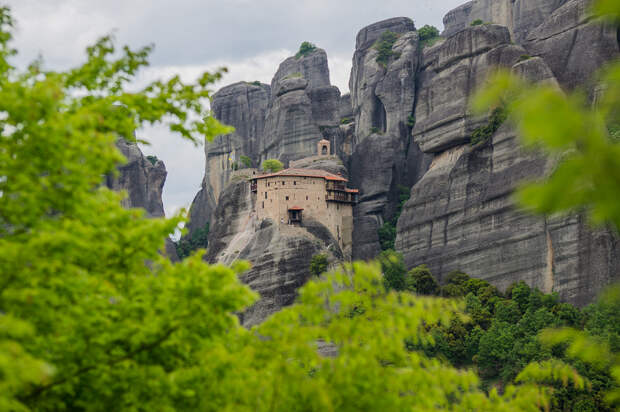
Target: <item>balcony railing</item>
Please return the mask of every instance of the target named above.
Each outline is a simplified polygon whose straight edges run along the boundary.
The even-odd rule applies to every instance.
[[[332,190],[328,190],[326,197],[326,201],[331,201],[345,203],[356,203],[357,199],[357,195],[355,193],[351,193],[337,190],[337,191]]]

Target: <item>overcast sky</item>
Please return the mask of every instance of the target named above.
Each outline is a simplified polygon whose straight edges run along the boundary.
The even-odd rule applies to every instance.
[[[20,51],[15,63],[24,65],[41,54],[47,67],[58,69],[71,67],[83,61],[85,48],[103,34],[113,33],[119,44],[127,44],[134,48],[153,43],[155,47],[151,60],[151,66],[140,75],[140,82],[162,78],[178,73],[188,82],[204,71],[226,66],[229,72],[215,89],[240,80],[270,82],[280,62],[295,52],[302,41],[310,41],[327,51],[331,80],[344,93],[348,91],[348,80],[357,32],[364,26],[391,17],[404,16],[412,18],[418,28],[428,23],[443,30],[442,17],[448,11],[466,0],[156,0],[0,0],[0,4],[9,4],[17,21],[14,46]],[[204,151],[159,128],[150,128],[139,131],[139,137],[151,142],[151,146],[143,147],[144,154],[154,154],[165,162],[168,172],[163,198],[167,216],[182,207],[188,207],[199,188],[204,171]]]

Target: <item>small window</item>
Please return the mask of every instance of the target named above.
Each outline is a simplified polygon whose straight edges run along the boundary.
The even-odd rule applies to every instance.
[[[296,185],[296,181],[293,181],[293,184]]]
[[[267,186],[270,186],[270,183],[268,181]]]
[[[306,196],[306,200],[309,200],[309,196]]]
[[[286,200],[288,201],[289,200],[289,196],[286,196]]]
[[[267,199],[267,192],[265,192],[265,199]]]
[[[265,205],[264,204],[264,200],[262,203],[262,207],[264,210]]]
[[[285,185],[285,181],[282,181],[282,185]]]
[[[339,205],[337,205],[337,210],[339,210]]]

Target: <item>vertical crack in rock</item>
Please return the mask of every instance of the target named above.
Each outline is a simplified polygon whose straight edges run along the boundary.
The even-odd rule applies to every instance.
[[[554,285],[554,251],[552,238],[548,226],[546,218],[545,219],[545,224],[546,244],[547,248],[546,265],[546,269],[544,274],[544,278],[543,285],[542,289],[544,293],[552,293]]]

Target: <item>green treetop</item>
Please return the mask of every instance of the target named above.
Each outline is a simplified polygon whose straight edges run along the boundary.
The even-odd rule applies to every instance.
[[[282,162],[276,159],[268,159],[264,161],[263,161],[261,165],[262,170],[267,171],[273,173],[277,172],[283,169],[284,166]]]

